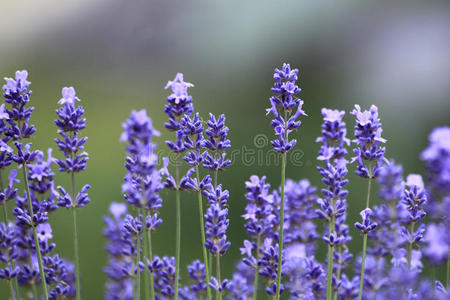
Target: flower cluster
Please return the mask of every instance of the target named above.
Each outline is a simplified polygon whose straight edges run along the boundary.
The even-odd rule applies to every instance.
[[[302,90],[295,84],[298,78],[298,69],[291,69],[290,64],[283,64],[282,70],[276,68],[273,77],[275,81],[273,88],[271,90],[275,95],[270,98],[271,107],[266,110],[267,114],[272,113],[274,118],[271,122],[272,127],[274,128],[277,139],[272,141],[271,142],[276,152],[285,153],[294,147],[296,143],[296,139],[289,140],[289,133],[298,128],[301,123],[298,119],[301,115],[306,115],[302,108],[304,102],[295,96]]]
[[[352,162],[356,161],[358,164],[356,174],[363,177],[375,178],[378,174],[379,169],[386,160],[384,157],[386,147],[380,146],[387,141],[381,137],[382,131],[382,125],[378,116],[378,108],[372,104],[369,111],[366,110],[362,111],[359,105],[355,105],[355,109],[350,112],[356,117],[356,123],[354,127],[354,133],[355,139],[353,142],[357,144],[357,147],[353,149],[356,156],[352,158]]]
[[[184,81],[181,72],[165,87],[172,89],[164,109],[168,117],[165,127],[175,134],[175,140],[165,142],[175,158],[175,163],[165,157],[160,167],[154,138],[159,135],[145,109],[132,112],[122,125],[123,131],[120,140],[126,143],[125,176],[121,189],[126,203],[111,203],[108,216],[104,216],[107,259],[107,264],[103,270],[107,276],[104,297],[110,300],[153,299],[193,300],[197,299],[244,300],[265,298],[314,299],[448,299],[448,284],[429,280],[423,270],[428,265],[425,260],[436,266],[448,261],[450,246],[448,234],[450,200],[449,127],[436,128],[430,135],[430,143],[420,157],[425,163],[426,181],[418,174],[409,174],[404,181],[402,166],[384,157],[386,151],[377,106],[363,112],[357,104],[351,113],[356,119],[354,132],[356,175],[368,179],[366,206],[360,213],[362,220],[353,224],[363,240],[362,252],[350,251],[351,229],[347,224],[347,210],[351,204],[347,202],[350,165],[346,158],[349,143],[344,111],[323,108],[321,134],[316,140],[320,145],[317,168],[324,186],[319,192],[309,179],[286,179],[287,154],[297,142],[288,135],[299,127],[303,101],[296,97],[301,89],[296,85],[298,70],[284,64],[282,69],[275,70],[270,109],[277,138],[271,143],[282,158],[281,184],[270,188],[271,176],[253,175],[245,183],[245,210],[242,215],[247,236],[240,250],[241,256],[232,274],[222,275],[221,258],[232,246],[227,232],[230,225],[230,194],[219,176],[232,164],[226,153],[231,147],[225,115],[210,114],[205,121],[195,111],[188,89],[194,85]],[[80,134],[86,126],[83,109],[73,87],[63,88],[55,123],[59,136],[55,141],[64,158],[54,158],[52,150],[35,150],[25,141],[37,131],[30,121],[34,108],[29,107],[31,96],[27,71],[17,71],[15,78],[7,78],[3,87],[5,103],[0,104],[0,210],[4,211],[0,229],[0,277],[9,287],[11,299],[81,299],[80,270],[78,247],[77,210],[90,202],[87,184],[75,191],[75,174],[85,170],[89,157],[84,149],[87,139]],[[197,193],[202,253],[186,266],[181,258],[181,203],[188,203],[179,195],[184,189]],[[159,237],[151,235],[162,223],[163,188],[174,190],[176,214],[175,255],[155,254],[153,246]],[[71,209],[74,226],[74,264],[58,253],[53,237],[57,228],[51,226],[52,214],[59,206]],[[54,167],[70,175],[71,189],[66,189],[57,185]],[[372,179],[377,179],[380,203],[370,206]],[[328,247],[328,255],[323,257],[321,244]],[[180,277],[180,269],[185,267],[187,276]],[[323,233],[316,227],[324,220]],[[171,162],[176,176],[170,174]],[[23,176],[19,182],[19,170]]]

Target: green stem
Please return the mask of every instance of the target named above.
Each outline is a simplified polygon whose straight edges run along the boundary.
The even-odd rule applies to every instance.
[[[149,231],[144,225],[145,234],[143,234],[143,243],[142,247],[144,252],[143,257],[144,262],[146,267],[143,273],[144,273],[144,295],[146,300],[151,298],[150,297],[150,286],[149,277],[148,260],[150,259],[149,255],[149,251],[148,232]],[[145,219],[147,215],[146,213],[146,215],[142,217],[144,218],[143,221],[145,225]]]
[[[140,254],[141,250],[141,235],[139,231],[137,234],[137,246],[136,251],[137,249],[136,262],[136,268],[137,272],[136,277],[136,299],[139,300],[141,299],[141,293],[140,289],[141,285],[140,269],[139,264],[141,258]]]
[[[176,161],[176,181],[178,185],[176,192],[176,252],[175,265],[176,263],[175,270],[175,284],[174,299],[176,300],[178,299],[179,279],[180,266],[181,236],[181,205],[180,201],[179,178],[179,156],[177,156]]]
[[[39,241],[36,229],[36,227],[33,221],[32,226],[32,227],[36,251],[41,279],[41,283],[43,291],[44,299],[48,300],[48,293],[44,270],[42,261],[42,257],[40,247]],[[34,216],[31,197],[29,185],[27,175],[27,168],[26,164],[23,164],[23,172],[24,182],[27,194],[28,203],[28,207],[31,219],[33,220]]]
[[[74,245],[74,252],[75,266],[76,288],[76,299],[81,300],[81,295],[80,272],[79,249],[78,232],[77,209],[76,197],[75,192],[75,178],[74,173],[71,173],[71,186],[72,208],[71,206],[73,223]]]
[[[341,274],[341,260],[339,260],[337,268],[337,275],[336,273],[337,282],[339,282]],[[339,244],[338,246],[338,253],[339,253],[338,257],[341,258],[342,250],[342,248]],[[334,294],[333,297],[334,300],[337,300],[338,294],[338,289],[336,289]]]
[[[31,283],[34,298],[32,299],[38,299],[38,294],[36,286],[34,279],[33,278],[32,285]],[[28,254],[29,254],[29,264],[30,270],[33,270],[32,255],[32,251],[33,250],[29,249],[30,250]]]
[[[370,176],[368,180],[368,187],[366,199],[366,208],[369,208],[370,197],[371,191],[371,187],[372,177],[373,176],[369,175]]]
[[[285,183],[286,156],[286,152],[285,151],[282,155],[281,181],[281,195],[280,214],[280,218],[279,241],[279,250],[277,277],[276,295],[276,299],[279,300],[280,298],[280,292],[282,268],[282,258],[283,244],[284,210]]]
[[[408,263],[408,269],[412,268],[411,267],[411,261],[412,253],[413,243],[411,242],[410,241],[409,245],[407,257]],[[411,237],[414,231],[414,227],[415,223],[413,221],[410,226],[410,231]]]
[[[332,296],[332,283],[333,263],[333,257],[334,247],[330,245],[328,245],[328,260],[327,281],[327,294],[326,298],[327,300],[331,300]],[[331,221],[329,225],[329,235],[330,235],[334,232],[335,228],[335,218],[334,214],[335,204],[335,199],[333,198],[332,200],[333,214],[331,218]]]
[[[363,285],[364,280],[365,262],[366,253],[367,239],[367,232],[363,237],[363,247],[362,260],[361,267],[360,284],[359,295],[358,299],[360,300],[362,299]]]
[[[210,280],[209,272],[208,257],[207,250],[205,246],[206,239],[205,234],[204,216],[202,199],[202,195],[200,190],[198,190],[198,203],[199,211],[200,227],[202,246],[204,265],[205,263],[205,268],[206,282],[208,299],[211,299],[212,295],[211,294],[211,290],[209,286],[209,278]],[[200,174],[198,166],[196,166],[196,173],[197,181],[199,184],[200,180]]]
[[[216,257],[216,274],[217,280],[220,286],[221,282],[221,275],[220,258],[220,254],[217,254]],[[216,292],[216,299],[221,300],[222,298],[222,291],[221,293],[218,289]]]
[[[152,250],[152,249],[151,230],[147,230],[147,242],[148,252],[150,263],[153,261]],[[150,281],[151,299],[154,300],[155,300],[154,280],[153,273],[154,272],[150,272]],[[147,267],[148,269],[148,265],[147,263]]]
[[[446,286],[447,288],[449,284],[450,268],[450,252],[448,255],[447,262],[446,277]]]
[[[253,288],[253,300],[257,300],[258,286],[259,269],[257,265],[255,267],[255,272]],[[256,258],[257,260],[259,257],[259,251],[261,240],[261,236],[262,235],[258,234],[257,239]]]
[[[148,266],[147,261],[149,257],[148,250],[149,250],[148,245],[148,235],[145,233],[148,231],[145,225],[145,220],[147,213],[146,215],[142,215],[142,209],[139,209],[139,214],[143,216],[143,230],[144,230],[142,235],[143,237],[143,241],[141,245],[141,246],[143,253],[143,259],[142,259],[145,263],[146,268],[145,268],[143,272],[144,276],[144,299],[148,300],[149,298],[150,300],[150,286],[149,281]]]
[[[9,287],[12,300],[13,299],[17,299],[14,291],[13,284],[11,280],[8,280],[9,284]]]
[[[365,233],[363,239],[363,246],[362,261],[361,270],[360,281],[359,296],[359,300],[361,300],[362,297],[363,287],[364,274],[365,270],[364,268],[365,264],[366,251],[367,243],[367,233]],[[371,164],[369,164],[368,177],[369,175],[368,182],[368,186],[366,200],[366,208],[369,208],[371,189],[372,175],[372,171]]]

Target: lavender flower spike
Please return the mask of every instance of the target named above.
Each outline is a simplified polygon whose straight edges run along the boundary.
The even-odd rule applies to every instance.
[[[333,261],[334,253],[334,249],[345,242],[345,238],[338,236],[336,232],[336,228],[340,229],[344,224],[346,209],[346,197],[348,192],[345,188],[349,181],[345,177],[348,172],[346,167],[347,163],[345,156],[347,153],[345,146],[350,143],[346,136],[346,124],[342,121],[345,111],[333,110],[323,108],[322,113],[324,120],[322,127],[322,135],[315,140],[322,143],[317,159],[325,162],[325,167],[317,167],[322,177],[322,182],[328,187],[322,190],[323,198],[318,200],[321,209],[317,210],[318,215],[328,222],[328,231],[321,239],[328,244],[328,260],[327,283],[327,300],[331,300],[332,294]],[[339,248],[338,255],[340,255],[342,249]]]
[[[55,160],[59,167],[59,171],[69,173],[71,177],[71,191],[70,196],[61,186],[60,190],[64,197],[58,201],[58,205],[69,208],[71,208],[73,221],[75,262],[76,276],[76,299],[81,300],[80,272],[79,259],[77,207],[83,207],[90,202],[87,191],[91,187],[88,184],[84,185],[76,195],[75,188],[75,174],[86,169],[87,162],[89,159],[88,153],[84,151],[84,146],[88,138],[80,136],[80,132],[86,127],[86,120],[84,117],[84,109],[80,106],[76,106],[76,102],[81,101],[76,95],[76,90],[72,87],[64,87],[62,90],[62,97],[57,103],[62,106],[56,112],[58,119],[55,120],[60,137],[54,140],[58,146],[58,150],[62,152],[65,158]]]
[[[165,141],[170,150],[176,154],[176,160],[175,164],[176,172],[176,178],[173,178],[168,172],[167,166],[164,167],[164,171],[168,180],[165,187],[170,187],[175,189],[176,197],[176,213],[177,217],[176,222],[176,236],[175,277],[175,282],[174,299],[178,300],[178,292],[180,265],[181,245],[180,247],[181,231],[181,208],[180,197],[181,181],[179,177],[179,160],[180,156],[186,149],[184,142],[184,138],[185,136],[182,121],[183,117],[192,115],[193,109],[192,98],[188,93],[188,89],[194,85],[184,81],[184,77],[182,73],[177,73],[173,81],[169,81],[165,87],[165,89],[171,89],[172,93],[166,98],[167,102],[163,111],[168,115],[169,119],[165,124],[165,127],[170,131],[176,131],[176,138],[175,142],[169,141]],[[186,182],[187,178],[184,179]]]
[[[297,119],[302,115],[306,115],[302,109],[303,101],[296,96],[301,90],[296,84],[298,77],[298,69],[291,69],[290,64],[283,64],[282,69],[275,69],[273,77],[275,80],[274,86],[271,90],[275,95],[270,98],[271,107],[266,110],[266,114],[273,113],[274,119],[270,122],[274,129],[277,139],[270,142],[274,149],[282,155],[281,180],[280,226],[279,230],[278,265],[279,265],[277,277],[275,298],[278,300],[280,299],[282,257],[283,247],[284,215],[284,201],[286,153],[294,147],[296,143],[296,139],[289,140],[289,133],[298,128],[302,122]]]
[[[11,155],[11,159],[20,166],[22,167],[26,198],[24,201],[18,201],[18,206],[14,210],[17,219],[27,232],[31,228],[33,232],[33,236],[37,257],[44,299],[48,300],[48,292],[43,263],[41,248],[36,229],[37,223],[42,223],[46,221],[46,214],[45,209],[41,204],[35,205],[37,201],[33,201],[28,180],[28,165],[32,163],[36,158],[38,153],[35,151],[30,151],[31,144],[25,144],[24,139],[29,138],[34,134],[36,130],[34,126],[29,123],[34,108],[27,106],[31,99],[30,97],[32,93],[29,89],[28,72],[24,70],[16,72],[15,79],[11,78],[5,78],[6,83],[3,87],[5,101],[10,107],[3,111],[2,129],[7,140],[13,139],[18,152]],[[7,119],[8,127],[4,127],[4,119]],[[5,118],[5,111],[9,118]],[[10,164],[7,159],[6,164]],[[2,163],[3,168],[5,163]]]

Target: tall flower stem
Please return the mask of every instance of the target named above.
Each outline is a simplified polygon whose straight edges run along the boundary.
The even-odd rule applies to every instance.
[[[136,267],[137,272],[136,277],[136,300],[140,300],[141,298],[141,279],[140,272],[141,274],[139,263],[141,259],[140,252],[141,254],[141,235],[139,231],[137,234],[137,244]]]
[[[282,268],[282,259],[283,245],[284,211],[285,184],[285,180],[286,158],[286,153],[285,151],[282,155],[281,179],[281,192],[280,215],[280,219],[279,240],[279,244],[278,263],[277,278],[276,295],[276,299],[279,300],[280,298],[280,292]]]
[[[207,250],[205,244],[206,240],[205,233],[204,216],[202,199],[202,195],[200,190],[198,190],[198,201],[199,211],[200,227],[202,246],[203,258],[205,267],[206,283],[208,299],[211,299],[212,295],[211,294],[211,290],[209,286],[209,278],[210,280],[209,270],[208,257]],[[199,170],[198,166],[196,166],[196,171],[197,181],[199,184],[200,180],[200,177]]]
[[[366,254],[367,240],[367,232],[363,237],[363,247],[362,260],[361,267],[360,284],[360,288],[359,295],[358,299],[361,300],[362,298],[363,285],[364,279],[365,261]]]
[[[341,270],[342,266],[341,265],[341,261],[338,262],[336,277],[338,283],[339,282],[341,274]],[[339,253],[338,257],[341,258],[342,250],[342,248],[339,244],[338,246],[338,253]],[[333,299],[336,300],[337,300],[338,294],[337,289],[334,295],[333,294]]]
[[[359,300],[363,299],[362,298],[363,286],[364,279],[365,265],[366,250],[367,244],[367,233],[365,233],[363,237],[363,244],[361,270],[360,281],[359,296]],[[366,207],[367,209],[369,207],[371,190],[372,175],[371,166],[370,164],[368,175],[369,175],[368,182],[368,186],[366,200]]]
[[[221,274],[220,259],[220,255],[221,254],[217,253],[216,258],[216,274],[217,280],[221,285]],[[216,292],[216,300],[222,300],[222,292],[217,289]]]
[[[449,283],[450,271],[450,252],[448,255],[447,262],[446,277],[446,285],[448,288]]]
[[[39,241],[36,229],[36,227],[33,221],[32,226],[32,227],[35,244],[39,268],[41,279],[41,283],[43,291],[44,299],[48,300],[48,293],[44,270],[42,260],[42,255],[41,253]],[[27,168],[26,163],[22,165],[23,172],[24,182],[27,194],[28,206],[29,211],[31,219],[33,220],[34,216],[31,197],[29,185],[27,176]]]
[[[34,279],[31,285],[34,298],[32,299],[38,299],[38,294],[35,282],[34,283]],[[32,255],[31,248],[28,255],[29,255],[29,264],[30,270],[33,270]]]
[[[328,259],[327,280],[327,294],[326,298],[327,300],[331,300],[332,296],[332,283],[333,263],[333,257],[334,247],[329,244],[328,245]],[[330,221],[329,228],[329,235],[334,232],[335,226],[335,217],[334,213],[335,205],[335,199],[333,198],[332,200],[333,214]]]
[[[76,281],[76,298],[77,300],[81,300],[81,296],[80,273],[79,253],[78,236],[78,232],[77,209],[76,203],[75,186],[75,178],[74,173],[71,173],[71,188],[72,206],[71,210],[72,210],[73,225],[74,241],[74,250]]]
[[[153,260],[152,249],[151,230],[147,230],[146,234],[147,236],[147,249],[149,261],[152,262]],[[155,300],[154,280],[153,272],[150,272],[150,285],[151,299],[154,300]],[[148,265],[147,263],[147,267],[148,269]]]
[[[176,166],[176,181],[178,185],[176,192],[176,250],[175,265],[176,263],[175,270],[175,284],[174,299],[177,300],[178,298],[179,276],[180,268],[181,234],[181,209],[180,196],[179,181],[180,183],[179,174],[179,156],[178,154],[175,162]]]
[[[146,300],[151,298],[150,297],[150,289],[149,276],[148,272],[149,272],[147,260],[148,261],[149,258],[149,250],[148,237],[147,233],[148,231],[145,225],[145,221],[146,215],[143,215],[143,230],[146,232],[143,232],[143,242],[141,245],[141,247],[143,251],[143,258],[146,267],[143,273],[144,273],[144,296]],[[139,214],[142,214],[142,210],[141,208]]]
[[[253,300],[257,300],[258,289],[258,285],[259,269],[257,264],[255,267],[255,272],[253,288]],[[259,250],[261,242],[261,234],[258,234],[257,239],[256,258],[257,260],[259,257]]]
[[[408,269],[412,268],[411,267],[411,263],[412,251],[413,243],[411,242],[410,241],[409,245],[407,257],[408,265]],[[414,231],[414,227],[415,223],[413,221],[410,226],[410,233],[412,237]]]
[[[6,204],[6,201],[1,204],[3,212],[4,220],[6,226],[8,223],[8,216]],[[20,299],[19,288],[18,284],[17,275],[14,279],[14,287],[16,294],[15,293],[17,299]],[[3,191],[3,184],[2,177],[2,173],[0,170],[0,190]],[[11,260],[11,266],[14,271],[15,268],[15,264],[13,260]]]
[[[13,285],[11,280],[8,280],[9,284],[9,287],[12,300],[13,299],[17,299],[14,291]]]

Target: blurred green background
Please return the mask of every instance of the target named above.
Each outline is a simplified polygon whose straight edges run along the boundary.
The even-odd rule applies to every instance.
[[[83,295],[85,299],[102,299],[105,279],[102,269],[106,262],[102,235],[103,217],[112,201],[124,201],[120,190],[124,169],[124,145],[119,143],[121,125],[131,110],[145,108],[162,134],[156,141],[160,149],[167,150],[163,140],[173,137],[162,128],[166,117],[162,112],[168,92],[163,90],[167,80],[172,80],[176,72],[184,72],[186,81],[196,84],[191,90],[196,108],[205,119],[208,112],[226,114],[233,149],[253,149],[258,153],[269,151],[270,147],[255,147],[254,140],[258,134],[273,135],[269,117],[265,116],[274,68],[286,62],[300,69],[300,85],[306,113],[301,127],[295,134],[302,155],[295,166],[287,165],[287,176],[297,180],[306,177],[320,187],[320,179],[315,167],[318,148],[315,138],[320,135],[321,107],[338,108],[349,112],[357,102],[367,109],[372,102],[379,107],[387,146],[387,157],[392,157],[404,165],[405,173],[423,172],[418,156],[427,143],[427,135],[434,126],[449,124],[450,102],[450,34],[450,2],[444,1],[309,1],[154,1],[147,0],[1,1],[0,76],[13,76],[16,69],[28,69],[32,83],[32,103],[35,108],[32,119],[38,130],[32,139],[34,149],[55,148],[56,127],[53,122],[62,86],[74,85],[85,109],[88,127],[84,132],[89,138],[86,148],[90,155],[87,172],[77,177],[77,184],[92,184],[91,203],[79,213]],[[238,154],[233,164],[219,179],[231,192],[229,237],[233,244],[224,259],[223,274],[230,276],[245,234],[241,217],[246,202],[244,182],[253,174],[266,174],[273,187],[280,184],[279,166],[255,163],[245,166]],[[182,266],[201,256],[196,196],[186,191],[182,196]],[[164,191],[163,224],[155,235],[155,253],[174,255],[175,235],[174,194]],[[69,259],[73,258],[71,219],[69,212],[62,209],[50,216],[58,253]],[[348,223],[353,224],[364,205],[366,181],[352,174],[355,166],[351,166]],[[358,252],[361,246],[358,234],[352,227],[353,242],[349,245],[352,251]],[[351,138],[354,120],[348,113],[345,118]],[[65,175],[57,175],[57,184],[66,184]],[[326,255],[321,247],[318,254],[321,259]],[[6,285],[2,282],[0,287],[3,295]]]

